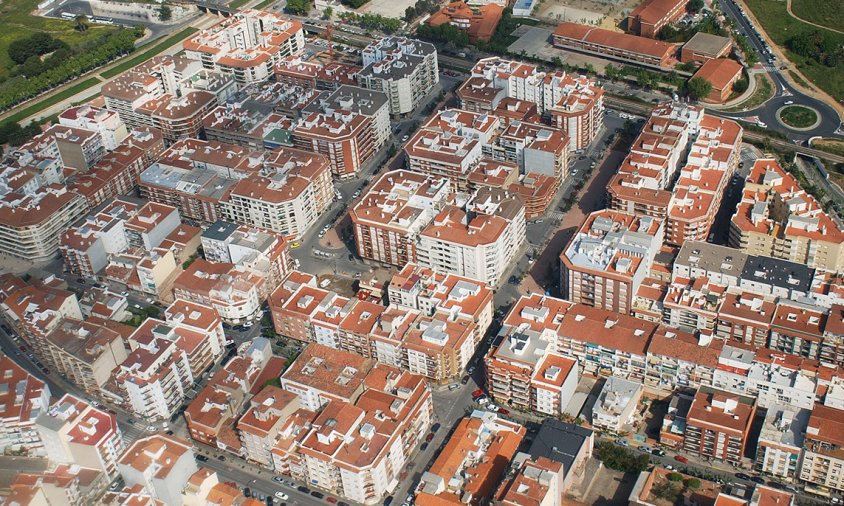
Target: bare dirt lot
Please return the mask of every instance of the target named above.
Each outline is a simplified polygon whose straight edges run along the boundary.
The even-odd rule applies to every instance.
[[[637,6],[642,0],[625,0],[609,1],[585,0],[543,0],[535,11],[536,17],[553,22],[567,21],[598,26],[602,28],[621,31],[628,12]]]

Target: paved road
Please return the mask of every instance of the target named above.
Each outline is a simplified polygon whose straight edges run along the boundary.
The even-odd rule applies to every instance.
[[[757,53],[768,74],[774,82],[776,88],[774,97],[759,107],[752,110],[736,113],[719,112],[720,115],[737,118],[756,116],[770,128],[785,133],[790,139],[803,142],[814,136],[836,137],[843,138],[840,133],[841,121],[837,112],[826,103],[804,94],[789,83],[785,78],[777,65],[783,62],[768,63],[769,56],[765,48],[765,42],[756,32],[750,21],[742,15],[739,9],[732,0],[718,0],[723,12],[731,18],[735,20],[737,29],[747,37],[750,43]],[[785,106],[788,101],[815,109],[819,113],[821,122],[813,128],[803,131],[796,130],[780,123],[776,117],[776,111]]]

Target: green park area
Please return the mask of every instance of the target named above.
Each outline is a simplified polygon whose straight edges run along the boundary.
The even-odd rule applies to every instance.
[[[802,106],[794,105],[783,108],[780,114],[780,118],[783,123],[795,128],[808,128],[814,125],[818,119],[817,113],[813,110]]]
[[[806,21],[830,28],[836,30],[844,32],[844,0],[792,0],[792,12],[798,17]]]
[[[787,11],[786,2],[782,0],[744,0],[764,29],[777,45],[783,48],[788,57],[809,80],[838,100],[844,100],[844,80],[840,77],[844,71],[844,34],[810,25],[791,16]],[[814,0],[794,0],[795,6],[813,11],[811,20],[825,26],[840,28],[844,21],[844,16],[840,15],[843,1],[835,0],[819,2]],[[815,20],[825,15],[820,13],[830,9],[835,13],[822,22]]]

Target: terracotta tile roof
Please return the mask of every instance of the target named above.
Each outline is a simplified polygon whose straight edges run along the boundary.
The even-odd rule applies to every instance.
[[[676,49],[674,45],[643,37],[636,36],[569,22],[562,22],[555,31],[553,35],[578,40],[593,44],[620,49],[631,52],[664,59]]]
[[[717,90],[724,90],[729,84],[743,69],[742,65],[732,59],[722,58],[708,60],[695,74],[694,77],[699,77],[711,83],[713,88]]]

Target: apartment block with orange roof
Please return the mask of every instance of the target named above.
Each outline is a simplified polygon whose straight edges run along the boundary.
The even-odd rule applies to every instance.
[[[446,206],[420,234],[417,249],[417,258],[420,265],[445,273],[452,273],[481,281],[490,286],[497,286],[512,259],[516,256],[525,240],[525,229],[524,206],[520,199],[501,190],[489,188],[478,188],[463,207],[452,205]]]
[[[537,176],[547,176],[553,178],[558,187],[568,175],[569,157],[572,142],[559,125],[554,126],[537,123],[514,121],[502,127],[500,134],[491,142],[483,146],[484,155],[499,161],[505,161],[518,164],[523,174]]]
[[[356,177],[364,165],[376,152],[371,117],[344,108],[325,112],[313,111],[304,116],[293,130],[293,141],[296,148],[321,154],[329,159],[332,173],[337,179],[344,180]]]
[[[360,66],[339,62],[305,61],[302,57],[293,55],[283,58],[274,66],[274,71],[277,82],[290,86],[300,86],[307,89],[314,89],[322,91],[333,91],[342,85],[356,85],[356,74],[362,70]]]
[[[186,506],[204,506],[210,504],[218,506],[261,506],[266,504],[253,497],[248,499],[242,490],[231,482],[221,483],[216,472],[204,467],[193,473],[181,493],[181,505]]]
[[[118,474],[117,462],[124,449],[124,441],[115,416],[102,409],[96,408],[85,401],[70,394],[66,394],[47,409],[42,410],[36,420],[36,428],[42,440],[47,457],[53,462],[63,464],[78,465],[99,470],[112,479]]]
[[[766,346],[769,341],[771,326],[776,306],[775,300],[772,296],[757,294],[751,291],[734,288],[729,288],[723,295],[717,313],[715,336],[719,339],[729,342],[737,342],[760,347]]]
[[[764,255],[806,264],[810,267],[836,272],[844,272],[844,233],[824,211],[816,199],[805,191],[794,177],[783,169],[775,159],[758,159],[754,164],[746,180],[743,197],[731,221],[729,245],[749,254]]]
[[[115,382],[132,410],[138,415],[153,420],[170,418],[184,401],[187,390],[194,382],[188,355],[175,341],[155,334],[147,335],[140,329],[141,333],[133,334],[133,349],[115,374]]]
[[[404,170],[385,172],[370,188],[368,192],[351,208],[350,213],[358,254],[363,258],[391,265],[402,266],[417,259],[416,242],[420,233],[450,200],[452,189],[448,179]]]
[[[50,390],[47,384],[30,374],[5,354],[0,354],[0,369],[3,375],[0,381],[0,389],[3,393],[0,397],[0,441],[0,449],[11,449],[34,450],[42,445],[42,439],[37,431],[35,422],[42,413],[48,409],[50,400]]]
[[[702,335],[696,336],[678,329],[660,325],[653,334],[647,350],[647,369],[645,385],[658,390],[669,391],[685,387],[712,386],[723,344],[720,340],[712,340],[710,336]]]
[[[108,382],[115,371],[127,356],[126,346],[123,337],[118,333],[104,326],[88,321],[65,319],[45,337],[41,357],[52,370],[64,375],[72,382],[92,397],[102,395],[102,387]]]
[[[795,479],[799,471],[799,462],[803,449],[805,435],[811,413],[811,409],[800,409],[784,406],[772,406],[766,413],[758,440],[754,470],[788,480]]]
[[[739,464],[742,460],[757,407],[754,399],[721,391],[708,387],[701,387],[695,397],[687,416],[683,447],[686,451],[735,464]]]
[[[421,506],[437,506],[466,504],[477,506],[484,504],[491,500],[502,479],[507,471],[509,464],[526,432],[525,428],[513,422],[500,418],[496,414],[482,411],[474,411],[471,415],[462,419],[449,438],[440,454],[427,471],[423,473],[416,490],[415,503]]]
[[[118,467],[127,488],[138,486],[138,492],[145,492],[167,505],[174,504],[181,504],[181,493],[191,476],[198,471],[197,465],[191,445],[185,441],[174,437],[161,434],[155,434],[138,440],[127,449],[118,462]]]
[[[89,202],[92,208],[110,200],[119,195],[131,193],[136,183],[138,175],[152,162],[150,154],[144,151],[142,147],[125,143],[120,145],[105,155],[85,173],[76,176],[69,187],[75,192],[84,196]]]
[[[363,382],[373,365],[374,361],[355,354],[329,348],[319,344],[310,343],[302,352],[280,378],[282,388],[299,396],[301,405],[312,411],[316,411],[331,400],[354,402],[363,391]]]
[[[35,351],[40,356],[47,353],[45,337],[66,318],[81,320],[83,315],[76,295],[72,292],[40,284],[30,284],[11,291],[2,303],[3,312],[6,319],[21,335],[24,339]]]
[[[656,38],[662,28],[682,18],[686,12],[687,0],[645,0],[629,13],[627,19],[627,31],[643,37]]]
[[[489,112],[495,111],[508,98],[535,104],[539,115],[549,112],[554,125],[570,140],[568,150],[583,149],[592,142],[603,124],[603,89],[586,77],[561,71],[547,72],[539,70],[532,64],[495,57],[478,60],[470,73],[470,77],[456,91],[461,107],[470,111]]]
[[[726,286],[713,283],[706,277],[698,277],[693,280],[677,276],[668,286],[663,303],[663,322],[667,325],[711,339],[714,333],[720,303],[727,289]]]
[[[293,239],[299,239],[328,208],[334,200],[330,161],[318,153],[306,152],[290,148],[280,148],[264,155],[264,166],[260,173],[241,179],[232,187],[227,199],[221,201],[221,213],[228,221],[269,229]]]
[[[213,307],[224,321],[236,324],[254,320],[267,293],[265,286],[267,280],[244,267],[228,263],[219,263],[209,262],[203,259],[197,259],[184,271],[178,277],[173,284],[173,296]]]
[[[829,317],[829,311],[824,308],[809,304],[780,300],[774,313],[771,329],[770,347],[783,352],[813,359],[819,358],[821,345],[823,341],[823,332]]]
[[[3,498],[9,504],[29,505],[44,504],[65,504],[73,506],[80,506],[96,503],[105,490],[109,480],[106,475],[97,469],[76,465],[60,464],[45,470],[33,472],[19,472],[14,475],[9,486],[10,493]]]
[[[806,429],[803,447],[803,455],[800,463],[798,476],[800,480],[806,483],[808,488],[826,495],[832,490],[844,491],[844,479],[837,470],[844,464],[844,453],[842,449],[844,445],[844,410],[834,408],[821,404],[815,404]]]
[[[612,210],[600,210],[588,215],[561,254],[561,278],[560,283],[564,297],[572,302],[581,303],[626,314],[632,310],[633,298],[650,269],[650,265],[662,245],[664,229],[663,223],[653,217],[624,213]]]
[[[392,334],[394,319],[390,318],[384,319],[384,314],[388,312],[389,308],[373,302],[359,300],[350,309],[349,313],[345,316],[340,324],[340,349],[369,358],[381,353],[380,357],[386,359],[386,355],[381,348],[384,343],[383,338],[385,332]],[[394,338],[391,346],[394,356],[400,356],[397,343],[398,338]],[[372,337],[378,333],[381,328],[380,336]]]
[[[829,315],[824,330],[823,339],[819,355],[819,359],[822,363],[833,364],[840,366],[844,365],[844,304],[837,303],[830,306]]]
[[[274,65],[284,57],[297,54],[304,50],[305,44],[302,22],[288,19],[275,12],[251,9],[247,9],[223,20],[219,23],[196,34],[184,41],[185,56],[190,59],[200,61],[205,69],[214,69],[232,76],[240,86],[266,80],[272,75]]]
[[[250,405],[242,416],[238,419],[236,428],[242,444],[244,458],[263,466],[272,466],[273,461],[271,451],[279,437],[284,424],[291,415],[300,408],[300,397],[295,393],[269,384],[250,400]]]
[[[502,482],[497,491],[495,503],[504,506],[560,506],[564,504],[563,497],[565,491],[564,478],[565,473],[562,464],[543,457],[533,458],[524,453],[517,453],[506,479]]]
[[[475,324],[471,319],[457,316],[450,316],[446,313],[435,313],[432,317],[420,313],[401,339],[402,366],[413,373],[421,375],[437,383],[443,383],[457,379],[467,367],[480,337]]]

